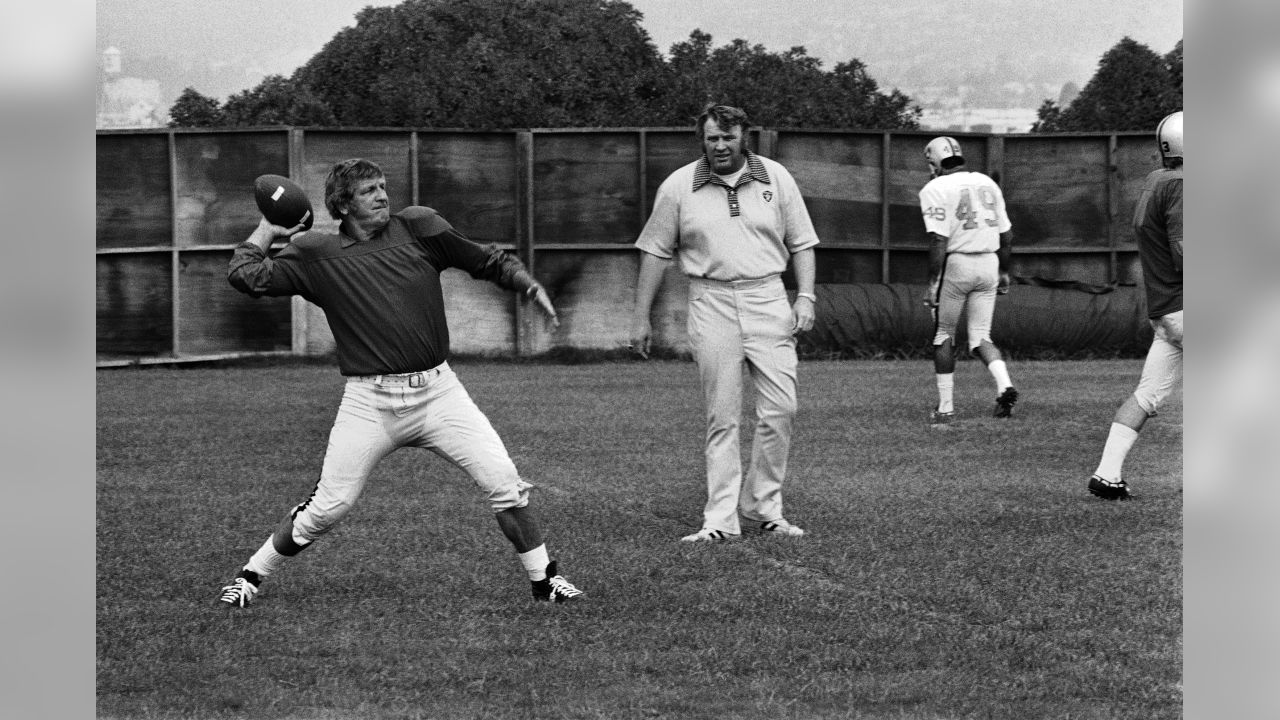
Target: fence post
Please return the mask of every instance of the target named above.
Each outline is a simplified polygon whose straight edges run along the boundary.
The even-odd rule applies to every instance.
[[[890,280],[890,258],[891,236],[890,224],[891,206],[891,150],[892,134],[886,131],[882,135],[881,158],[881,233],[880,244],[881,266],[881,283],[888,284]]]
[[[182,288],[180,249],[177,236],[178,226],[178,171],[176,132],[171,129],[167,131],[170,204],[170,233],[169,240],[170,250],[171,302],[171,352],[173,357],[177,358],[182,356],[181,337]]]
[[[293,296],[291,300],[290,314],[291,318],[291,353],[296,356],[308,354],[310,329],[309,322],[308,302],[300,296]],[[305,140],[303,130],[291,127],[287,132],[288,176],[296,181],[300,182],[305,169]],[[317,210],[313,207],[313,213]]]
[[[1106,227],[1108,247],[1108,282],[1114,284],[1119,282],[1119,262],[1115,229],[1115,219],[1118,212],[1118,189],[1115,176],[1118,171],[1116,160],[1118,145],[1117,135],[1111,134],[1108,139],[1106,185],[1107,220]]]
[[[778,131],[775,129],[760,128],[758,135],[758,154],[771,158],[776,155],[778,140]]]
[[[536,270],[534,246],[534,136],[532,131],[521,131],[516,134],[517,177],[516,195],[518,230],[516,238],[517,255],[536,279]],[[534,340],[529,309],[523,297],[516,292],[513,296],[515,304],[515,349],[518,356],[528,356],[534,353]]]

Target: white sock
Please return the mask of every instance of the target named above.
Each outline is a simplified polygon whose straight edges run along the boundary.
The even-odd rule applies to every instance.
[[[1013,386],[1004,360],[997,360],[992,362],[987,366],[997,385],[997,392],[999,393],[1008,388]]]
[[[531,581],[539,581],[547,578],[546,570],[549,563],[549,557],[545,544],[526,552],[517,554]]]
[[[1113,481],[1121,478],[1122,467],[1129,452],[1138,437],[1137,431],[1121,423],[1113,422],[1103,452],[1101,460],[1094,474],[1104,479]]]
[[[939,399],[937,410],[939,412],[953,412],[953,406],[954,372],[944,374],[936,374],[936,380]]]
[[[245,568],[265,578],[280,568],[288,558],[276,551],[270,535],[264,544],[249,560]]]

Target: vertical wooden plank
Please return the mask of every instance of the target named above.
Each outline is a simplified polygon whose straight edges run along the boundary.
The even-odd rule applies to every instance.
[[[290,178],[301,185],[305,164],[305,139],[303,129],[291,128],[288,133],[288,170]]]
[[[521,131],[516,134],[518,171],[517,196],[517,216],[520,220],[520,231],[517,237],[517,254],[536,279],[534,241],[534,190],[533,186],[535,137],[533,131]],[[516,293],[512,295],[515,303],[515,350],[518,355],[530,355],[533,350],[532,328],[528,327],[530,319],[525,300]]]
[[[638,173],[638,200],[637,204],[639,221],[641,229],[647,221],[649,212],[647,195],[648,179],[647,167],[648,163],[647,131],[641,128],[638,132],[638,151],[637,155]]]
[[[1004,165],[1004,136],[988,136],[986,145],[985,174],[992,178],[1003,191]],[[1012,258],[1009,265],[1012,266]]]
[[[882,135],[881,150],[881,232],[880,244],[881,266],[880,270],[881,282],[887,284],[891,276],[890,267],[890,207],[891,133],[885,131]]]
[[[1106,191],[1107,213],[1108,278],[1109,283],[1118,283],[1119,267],[1114,219],[1116,215],[1118,203],[1117,161],[1118,139],[1114,133],[1109,136],[1107,154]]]
[[[411,130],[409,143],[410,163],[411,201],[412,205],[422,205],[420,190],[419,145],[419,133]]]
[[[178,223],[177,209],[178,205],[177,189],[178,185],[177,178],[178,167],[175,134],[175,130],[169,130],[167,134],[170,181],[170,206],[171,210],[170,225],[171,284],[172,290],[171,302],[172,324],[172,335],[171,352],[176,357],[181,356],[181,332],[180,313],[182,292],[180,282],[181,261],[179,255],[176,237],[176,230]]]
[[[993,136],[987,137],[987,155],[985,161],[985,173],[999,184],[1002,182],[1004,173],[1004,136]]]
[[[761,128],[758,132],[757,141],[757,150],[758,154],[771,158],[775,157],[777,152],[778,138],[778,130]]]
[[[306,355],[308,351],[309,322],[308,318],[307,301],[299,296],[294,296],[291,300],[291,353],[298,355]],[[306,144],[302,129],[291,128],[288,132],[288,172],[290,178],[301,184],[304,165],[303,152]],[[319,209],[313,208],[313,213]]]

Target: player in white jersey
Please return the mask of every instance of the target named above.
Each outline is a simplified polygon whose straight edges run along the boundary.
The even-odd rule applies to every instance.
[[[950,424],[955,418],[953,398],[955,357],[954,340],[960,315],[967,308],[968,349],[982,359],[997,385],[994,417],[1009,418],[1019,394],[1012,384],[1006,364],[990,336],[996,295],[1008,293],[1012,234],[1000,186],[983,173],[965,170],[960,145],[951,137],[937,137],[926,146],[925,156],[934,177],[919,193],[924,222],[930,237],[928,289],[922,302],[934,313],[935,333],[933,341],[935,374],[939,400],[930,420],[935,427]]]

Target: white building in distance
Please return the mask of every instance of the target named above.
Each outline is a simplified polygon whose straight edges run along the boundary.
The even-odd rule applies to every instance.
[[[157,80],[124,76],[121,50],[109,46],[102,54],[97,95],[96,124],[97,129],[124,129],[164,127],[167,123],[167,111],[162,105],[160,85]]]

